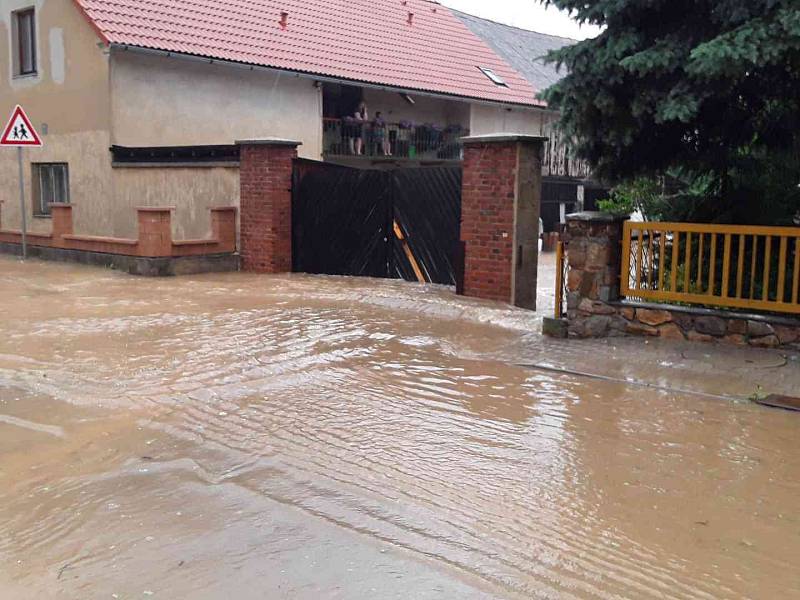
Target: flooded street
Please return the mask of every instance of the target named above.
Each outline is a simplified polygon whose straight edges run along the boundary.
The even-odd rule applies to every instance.
[[[202,598],[800,598],[800,415],[735,401],[751,383],[734,361],[729,373],[682,369],[704,351],[654,345],[650,362],[640,339],[623,346],[541,339],[538,315],[403,282],[320,277],[225,274],[144,280],[104,269],[0,258],[0,598]],[[741,360],[783,391],[798,391],[800,362],[764,352]],[[607,361],[608,381],[524,365],[538,364],[594,372]],[[612,379],[617,375],[708,395],[663,390]]]

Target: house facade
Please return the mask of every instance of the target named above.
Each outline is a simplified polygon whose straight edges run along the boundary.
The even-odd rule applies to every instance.
[[[387,2],[361,0],[316,2],[259,0],[248,5],[237,3],[221,11],[211,2],[176,1],[167,6],[151,0],[0,0],[0,115],[9,114],[17,103],[24,107],[44,141],[43,149],[25,149],[28,230],[36,233],[50,230],[50,203],[72,203],[75,233],[125,238],[137,235],[136,207],[174,207],[172,225],[174,239],[199,238],[209,233],[209,208],[237,205],[239,197],[237,139],[284,138],[301,142],[299,157],[338,162],[423,161],[459,161],[461,136],[510,130],[546,136],[557,117],[536,96],[538,89],[451,10],[426,0]],[[19,229],[16,153],[0,149],[0,196],[0,229]],[[363,102],[369,117],[361,123],[352,117]]]

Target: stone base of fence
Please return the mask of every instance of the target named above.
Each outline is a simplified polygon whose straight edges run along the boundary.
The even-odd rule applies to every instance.
[[[134,274],[149,275],[165,275],[234,269],[229,267],[238,266],[236,251],[236,207],[210,208],[211,237],[197,240],[172,240],[171,207],[143,207],[137,209],[139,236],[135,239],[73,234],[73,204],[51,204],[52,228],[49,234],[28,233],[26,237],[30,255],[45,259],[103,265],[128,265],[124,269]],[[0,220],[0,253],[22,254],[21,231],[3,229]]]
[[[621,240],[623,220],[600,213],[579,213],[567,217],[566,240],[568,244],[568,268],[566,301],[567,307],[566,318],[557,322],[549,319],[543,333],[557,337],[586,338],[636,336],[703,342],[718,342],[763,348],[781,348],[800,349],[800,320],[786,317],[693,307],[636,302],[620,299]]]
[[[632,335],[683,341],[704,342],[718,342],[763,348],[777,348],[800,349],[800,321],[774,316],[756,315],[717,310],[642,303],[594,301],[584,298],[577,307],[569,310],[567,330],[570,337],[582,338],[597,337],[617,337]]]

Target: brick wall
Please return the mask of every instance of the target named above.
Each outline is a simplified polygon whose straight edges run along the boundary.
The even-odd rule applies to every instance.
[[[510,302],[512,295],[512,268],[515,188],[516,184],[517,142],[492,142],[486,143],[466,144],[464,151],[462,195],[462,225],[461,238],[466,244],[464,295],[506,302]]]
[[[291,194],[293,159],[297,157],[297,144],[285,142],[258,142],[241,142],[240,165],[240,239],[243,270],[264,273],[275,273],[290,272],[292,267]]]

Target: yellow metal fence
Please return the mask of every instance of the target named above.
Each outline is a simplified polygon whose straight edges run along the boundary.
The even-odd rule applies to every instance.
[[[743,226],[655,222],[626,222],[624,226],[622,260],[621,292],[624,297],[651,301],[800,314],[800,228]]]

